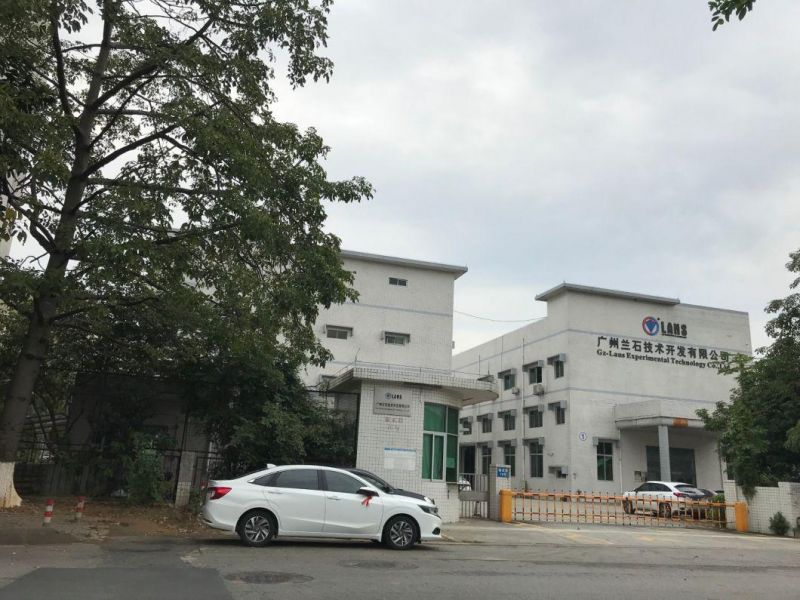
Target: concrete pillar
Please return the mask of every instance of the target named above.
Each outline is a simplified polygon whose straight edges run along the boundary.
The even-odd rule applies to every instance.
[[[193,451],[182,451],[177,477],[177,481],[174,504],[177,508],[185,506],[189,503],[193,479],[197,457],[197,453]]]
[[[499,493],[501,489],[510,489],[511,484],[510,473],[510,465],[501,465],[491,464],[488,476],[488,518],[494,520],[498,520],[500,515],[500,500]]]
[[[669,445],[669,438],[668,427],[665,425],[659,425],[658,428],[659,450],[660,458],[660,477],[662,481],[672,481],[671,472]]]

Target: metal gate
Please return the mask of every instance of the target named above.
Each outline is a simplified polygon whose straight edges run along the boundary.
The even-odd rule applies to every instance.
[[[465,473],[460,475],[458,480],[460,505],[460,518],[488,518],[488,477],[485,475],[477,475],[473,473]]]
[[[699,527],[722,528],[733,527],[736,504],[683,499],[633,498],[603,493],[531,492],[512,491],[508,493],[504,490],[500,493],[510,495],[509,520],[521,522],[548,522],[662,526],[667,527]]]

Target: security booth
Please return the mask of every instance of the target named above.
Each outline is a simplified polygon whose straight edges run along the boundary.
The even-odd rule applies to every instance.
[[[358,421],[356,466],[375,473],[396,487],[418,492],[434,499],[444,522],[456,521],[459,516],[458,482],[459,478],[459,411],[464,406],[496,399],[494,383],[451,374],[450,372],[388,365],[356,365],[346,369],[327,384],[329,392],[358,393]]]

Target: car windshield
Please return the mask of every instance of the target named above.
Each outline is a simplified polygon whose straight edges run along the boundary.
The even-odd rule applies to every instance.
[[[675,488],[682,492],[693,495],[703,495],[703,492],[696,488],[692,486],[688,485],[677,485]]]
[[[352,471],[357,475],[364,479],[374,486],[383,491],[388,493],[393,491],[395,488],[382,479],[376,475],[367,471],[360,471]]]

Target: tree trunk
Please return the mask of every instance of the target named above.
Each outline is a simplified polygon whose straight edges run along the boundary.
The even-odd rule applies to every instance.
[[[0,508],[6,508],[20,506],[21,500],[14,487],[13,478],[15,463],[11,462],[0,461]]]
[[[36,308],[29,324],[28,331],[6,394],[2,414],[0,418],[0,507],[18,506],[22,501],[16,492],[13,481],[14,465],[17,451],[24,427],[27,414],[31,402],[34,387],[47,347],[47,340],[50,328],[42,318],[41,304],[39,300],[33,304]]]

